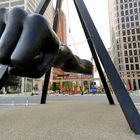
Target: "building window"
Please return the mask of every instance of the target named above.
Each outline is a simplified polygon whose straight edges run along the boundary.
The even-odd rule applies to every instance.
[[[117,22],[119,23],[119,18],[117,18]]]
[[[133,12],[138,13],[138,10],[136,9],[133,10],[135,11]]]
[[[138,15],[135,15],[135,20],[138,20]]]
[[[120,57],[120,52],[118,52],[118,57]]]
[[[125,29],[125,24],[122,24],[122,29]]]
[[[127,35],[130,35],[130,30],[127,30]]]
[[[135,29],[132,29],[132,34],[135,34]]]
[[[130,57],[130,63],[133,63],[133,57]]]
[[[129,65],[126,65],[126,70],[129,70]]]
[[[126,42],[126,37],[123,37],[123,42]]]
[[[124,11],[121,11],[121,16],[124,16]]]
[[[131,70],[134,70],[134,66],[135,65],[131,64]]]
[[[125,30],[122,31],[123,35],[127,35],[126,34]]]
[[[136,37],[134,36],[132,36],[132,40],[135,41],[136,41]]]
[[[137,47],[135,42],[134,44],[133,42],[133,48],[136,48]]]
[[[125,15],[128,15],[129,14],[127,9],[125,12]]]
[[[124,51],[124,55],[127,56],[128,56],[128,55],[127,51]]]
[[[129,17],[127,15],[126,20],[127,23],[129,21]]]
[[[129,35],[128,40],[129,43],[131,41],[131,37]]]
[[[124,45],[124,49],[127,49],[127,45],[125,43]]]
[[[120,46],[118,44],[117,47],[118,51],[120,48]]]
[[[140,42],[138,42],[138,48],[140,48]]]
[[[138,69],[139,71],[139,64],[137,64],[135,66],[137,71]]]
[[[125,9],[128,9],[128,4],[125,4]]]
[[[135,57],[135,62],[138,62],[138,57]]]
[[[132,50],[129,50],[129,55],[132,55]]]
[[[134,27],[134,22],[131,22],[131,27]]]
[[[134,55],[137,55],[137,50],[134,50]]]
[[[140,35],[137,35],[137,40],[140,40]]]
[[[134,2],[134,7],[137,7],[137,2]]]
[[[119,71],[123,70],[121,69],[121,65],[119,65]]]
[[[133,9],[130,9],[130,14],[133,14]]]
[[[125,63],[128,63],[128,58],[125,58]]]
[[[120,64],[121,63],[121,59],[118,59],[118,63]]]
[[[129,49],[133,47],[132,46],[130,42],[128,45]]]
[[[131,21],[134,21],[134,17],[132,15],[130,18]]]
[[[128,23],[126,23],[126,27],[129,28],[130,26],[130,24]]]
[[[140,33],[140,29],[138,28],[136,29],[137,33]]]
[[[139,26],[139,22],[136,22],[136,26]]]
[[[122,16],[121,21],[124,22],[124,17],[123,18]]]
[[[124,8],[122,4],[121,6],[121,10],[125,9]]]

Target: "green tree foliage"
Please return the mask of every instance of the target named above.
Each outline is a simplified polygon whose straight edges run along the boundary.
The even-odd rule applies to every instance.
[[[11,74],[5,84],[6,91],[9,92],[8,89],[9,87],[13,89],[14,90],[16,90],[19,84],[20,77],[15,76],[11,76]]]
[[[33,87],[34,91],[38,91],[39,89],[37,82]]]

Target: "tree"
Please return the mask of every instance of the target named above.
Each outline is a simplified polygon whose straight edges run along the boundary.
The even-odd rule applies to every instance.
[[[19,83],[20,77],[16,76],[14,76],[10,75],[4,86],[7,92],[10,92],[9,89],[10,88],[14,90],[16,90],[19,85]]]
[[[38,91],[39,89],[38,84],[36,83],[33,88],[35,90],[33,91]]]

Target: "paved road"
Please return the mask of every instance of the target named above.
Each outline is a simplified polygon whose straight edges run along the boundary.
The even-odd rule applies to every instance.
[[[20,105],[35,104],[39,104],[40,102],[40,98],[42,98],[38,95],[33,96],[27,95],[8,95],[10,96],[6,95],[6,96],[1,95],[0,98],[0,106],[9,105]],[[99,102],[103,102],[108,103],[108,100],[105,94],[101,95],[82,95],[84,96],[80,95],[50,95],[47,97],[47,101],[88,101]],[[140,104],[140,96],[136,96],[135,95],[131,96],[131,97],[134,102],[134,103],[139,104]],[[118,103],[116,98],[117,97],[113,96],[115,103]]]

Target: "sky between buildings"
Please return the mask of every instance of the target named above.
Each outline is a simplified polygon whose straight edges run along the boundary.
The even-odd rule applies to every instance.
[[[68,38],[68,43],[69,47],[73,52],[75,54],[79,56],[80,58],[85,59],[91,60],[92,55],[91,54],[85,37],[76,11],[73,2],[73,0],[63,0],[62,8],[66,16],[67,20]],[[93,20],[98,31],[107,49],[108,48],[110,47],[109,26],[108,9],[108,0],[84,0],[85,3]],[[71,32],[69,35],[69,28],[70,27]],[[55,5],[55,1],[57,0],[53,0]]]

